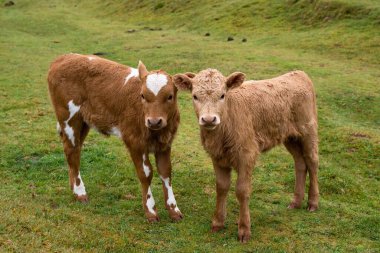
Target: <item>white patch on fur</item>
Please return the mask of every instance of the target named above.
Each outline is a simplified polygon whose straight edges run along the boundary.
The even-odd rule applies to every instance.
[[[167,84],[168,80],[167,81],[167,76],[163,74],[155,73],[157,74],[152,74],[148,75],[146,82],[147,88],[150,90],[157,96],[157,95],[161,89],[163,87]]]
[[[61,134],[62,131],[60,125],[58,121],[56,124],[57,133],[60,134]]]
[[[80,179],[80,183],[78,187],[76,184],[76,180],[74,183],[73,191],[77,196],[81,196],[86,195],[86,192],[84,184],[80,174],[79,172],[78,177]]]
[[[74,131],[73,129],[68,123],[75,114],[76,113],[79,111],[80,108],[81,107],[74,104],[73,100],[70,100],[68,104],[69,111],[70,113],[69,117],[65,122],[65,130],[64,128],[67,137],[69,138],[72,143],[73,146],[75,146],[75,140]]]
[[[80,105],[78,105],[78,106],[74,104],[73,100],[70,100],[68,104],[70,115],[68,120],[66,121],[69,121],[75,114],[76,113],[80,110]]]
[[[124,86],[125,85],[125,83],[126,85],[129,80],[130,79],[133,77],[137,77],[139,76],[139,72],[138,69],[133,68],[129,68],[131,69],[131,71],[125,78]]]
[[[170,178],[163,178],[161,175],[160,177],[161,179],[164,183],[168,193],[167,205],[168,205],[171,209],[173,205],[176,212],[180,212],[180,211],[177,205],[174,194],[172,188],[172,187],[169,182]]]
[[[97,59],[94,57],[89,57],[87,58],[91,61]]]
[[[149,166],[145,165],[146,157],[144,153],[143,156],[143,169],[146,176],[147,177],[149,177],[150,173],[150,169]]]
[[[66,124],[65,129],[64,128],[67,137],[69,138],[72,143],[73,146],[75,146],[75,137],[73,128],[67,124],[67,122],[65,122]]]
[[[122,137],[122,135],[120,129],[116,127],[112,127],[111,130],[110,132],[109,130],[109,134],[114,135],[120,138]]]
[[[150,213],[154,214],[155,216],[156,214],[156,212],[154,210],[155,203],[151,190],[150,186],[148,189],[147,196],[147,200],[146,205]]]

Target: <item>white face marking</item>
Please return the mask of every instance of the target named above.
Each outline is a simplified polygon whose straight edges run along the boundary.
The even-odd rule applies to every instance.
[[[74,131],[73,129],[68,123],[75,114],[76,113],[79,111],[80,107],[81,106],[76,106],[73,101],[74,100],[70,100],[68,104],[69,111],[70,113],[69,117],[65,122],[65,129],[64,129],[67,136],[70,140],[71,141],[73,146],[75,146],[75,140]]]
[[[156,212],[154,210],[155,203],[151,190],[150,186],[148,189],[147,196],[147,200],[146,205],[150,213],[154,214],[155,216]]]
[[[161,175],[160,177],[161,179],[164,183],[168,193],[167,205],[171,208],[173,208],[174,205],[174,209],[176,212],[180,212],[180,211],[176,203],[175,197],[173,192],[172,187],[169,182],[170,178],[163,178]]]
[[[167,76],[163,74],[155,73],[157,74],[152,74],[148,75],[146,82],[147,88],[153,92],[156,97],[157,95],[163,86],[164,87],[167,83]]]
[[[80,172],[78,175],[79,180],[80,178],[80,183],[78,187],[76,184],[76,180],[74,183],[73,191],[77,196],[81,196],[86,195],[85,187],[82,179],[80,175]]]
[[[88,58],[90,61],[95,60],[95,57],[88,57]]]
[[[61,134],[62,131],[60,125],[58,121],[56,125],[57,133],[60,134]]]
[[[147,177],[149,177],[150,173],[150,169],[149,166],[145,165],[146,157],[144,153],[143,156],[143,169],[146,176]]]
[[[138,77],[139,75],[138,69],[133,68],[129,68],[131,69],[131,71],[125,78],[124,86],[125,85],[125,83],[126,85],[129,80],[130,79],[133,77]]]
[[[114,135],[120,138],[122,137],[122,135],[120,129],[116,127],[112,127],[111,130],[110,132],[109,130],[109,134]]]

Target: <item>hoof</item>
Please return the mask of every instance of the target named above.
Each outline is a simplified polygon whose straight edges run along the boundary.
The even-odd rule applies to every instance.
[[[82,196],[75,195],[76,200],[80,202],[85,204],[89,202],[89,200],[88,195],[80,195]]]
[[[173,220],[171,221],[178,221],[182,220],[184,216],[183,215],[179,209],[178,210],[178,206],[177,208],[166,207],[167,210],[170,218]]]
[[[147,217],[148,222],[151,223],[155,223],[160,221],[160,218],[157,216],[150,216],[152,217]]]
[[[212,225],[211,230],[211,232],[216,233],[214,232],[218,232],[225,228],[226,227],[222,226]]]
[[[248,233],[242,233],[240,234],[239,232],[238,240],[242,243],[246,243],[250,240],[251,236],[250,232]]]
[[[295,203],[296,202],[291,202],[288,206],[287,208],[290,209],[297,209],[301,208],[301,204]]]
[[[309,203],[307,209],[309,212],[313,212],[317,210],[318,209],[318,205],[312,204]]]
[[[183,215],[181,212],[180,212],[170,215],[170,218],[174,221],[178,221],[182,220],[184,216]]]

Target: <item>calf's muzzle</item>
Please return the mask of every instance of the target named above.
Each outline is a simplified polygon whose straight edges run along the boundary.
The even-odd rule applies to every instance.
[[[150,117],[149,116],[146,120],[146,126],[151,129],[154,130],[158,130],[164,128],[166,125],[166,121],[161,117],[154,118]]]

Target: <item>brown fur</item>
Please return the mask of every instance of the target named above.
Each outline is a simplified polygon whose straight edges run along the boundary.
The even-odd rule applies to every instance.
[[[61,130],[60,135],[64,145],[64,150],[68,163],[71,188],[80,184],[79,171],[80,156],[81,148],[90,128],[94,128],[105,135],[110,135],[114,126],[120,130],[121,138],[130,152],[136,171],[141,183],[143,204],[147,218],[151,221],[159,220],[154,206],[155,214],[149,211],[147,207],[148,192],[152,180],[153,170],[149,160],[149,153],[154,153],[156,158],[158,173],[164,178],[168,178],[171,185],[171,168],[170,157],[171,145],[177,130],[180,118],[177,103],[177,90],[173,84],[169,75],[162,71],[156,71],[148,72],[143,64],[139,64],[139,76],[130,78],[126,84],[126,77],[131,73],[132,68],[93,55],[89,56],[74,54],[59,56],[51,65],[48,75],[49,92]],[[168,81],[156,96],[147,88],[146,81],[148,74],[157,73],[165,75]],[[64,130],[70,114],[68,104],[72,100],[75,105],[80,106],[80,110],[68,121],[68,125],[73,128],[75,141],[73,145]],[[147,127],[148,118],[153,119],[158,118],[162,119],[161,129],[153,130]],[[176,220],[181,219],[183,215],[166,204],[168,210],[171,217]],[[88,201],[87,194],[81,196],[75,195],[79,201]],[[144,172],[144,165],[149,167],[150,172],[148,177]],[[164,186],[165,204],[167,200],[167,188]]]
[[[250,218],[248,205],[251,191],[251,180],[252,170],[259,154],[268,150],[277,145],[284,143],[287,149],[292,155],[295,161],[296,180],[294,197],[288,208],[300,208],[303,201],[306,176],[306,172],[309,171],[310,179],[308,210],[313,211],[317,209],[319,192],[317,179],[318,159],[317,115],[315,94],[312,82],[303,71],[295,71],[272,79],[256,81],[247,81],[243,83],[245,75],[239,72],[231,74],[227,79],[219,71],[212,69],[207,69],[195,75],[187,74],[173,76],[174,84],[181,89],[191,90],[194,98],[194,107],[201,126],[201,138],[203,146],[212,158],[216,176],[217,203],[211,230],[216,231],[223,227],[226,214],[226,199],[230,184],[231,168],[236,168],[238,175],[236,186],[236,195],[240,203],[239,234],[239,241],[246,242],[250,237]]]

